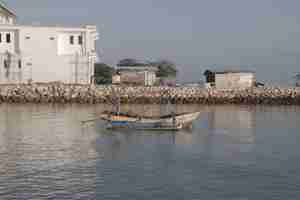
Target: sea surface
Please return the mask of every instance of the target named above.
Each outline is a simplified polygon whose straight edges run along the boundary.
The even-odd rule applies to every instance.
[[[88,106],[84,105],[14,105],[0,104],[0,199],[6,200],[15,199],[69,199],[88,199],[141,200],[145,199],[166,200],[200,199],[209,200],[227,200],[273,199],[288,200],[300,199],[300,107],[232,106],[204,106],[192,105],[173,108],[147,105],[140,105],[122,106],[122,110],[151,115],[167,112],[171,109],[175,109],[179,112],[188,111],[201,111],[201,117],[195,122],[192,131],[168,132],[114,131],[105,130],[101,122],[82,125],[80,121],[94,118],[104,110],[111,108],[107,105]]]

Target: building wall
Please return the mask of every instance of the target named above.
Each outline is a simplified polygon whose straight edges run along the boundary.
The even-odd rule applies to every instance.
[[[57,38],[58,42],[58,55],[75,55],[73,54],[83,55],[84,39],[83,37],[84,33],[80,32],[71,32],[73,33],[67,32],[62,32],[60,33],[59,33]],[[71,42],[71,36],[72,38],[73,44],[69,43]],[[81,38],[81,42],[83,43],[80,43],[80,36]]]
[[[20,57],[16,56],[17,55],[0,54],[0,61],[1,65],[0,70],[0,83],[20,83],[22,82],[24,77],[27,75],[25,71],[19,66],[22,65]],[[7,62],[7,65],[5,66],[4,67],[4,62]],[[9,67],[6,66],[9,65]]]
[[[12,14],[9,14],[6,10],[1,7],[1,4],[0,7],[0,24],[15,24],[16,20],[16,17],[11,15]]]
[[[147,86],[151,86],[155,84],[156,82],[156,73],[152,71],[146,71],[145,74],[145,85]]]
[[[215,87],[218,89],[244,89],[249,88],[254,86],[255,78],[255,77],[254,73],[222,73],[220,74],[216,74],[215,77]]]
[[[159,84],[162,86],[173,86],[171,87],[176,86],[176,78],[170,77],[163,77],[159,78]]]
[[[144,72],[128,71],[123,71],[122,73],[121,71],[120,79],[122,84],[126,84],[139,85],[144,85],[145,83],[145,76]]]
[[[113,75],[112,78],[112,84],[120,84],[121,82],[121,76],[117,74],[115,75]]]
[[[145,86],[151,86],[155,84],[156,78],[155,72],[149,71],[122,71],[120,77],[120,82],[123,84],[142,85]]]
[[[8,75],[3,72],[8,70],[4,68],[4,63],[6,52],[10,52],[14,57],[18,57],[21,61],[22,65],[20,70],[26,72],[20,80],[25,83],[31,80],[34,82],[51,82],[58,81],[66,83],[77,83],[86,84],[90,83],[94,73],[94,63],[96,62],[97,56],[94,47],[87,45],[87,41],[91,42],[96,40],[97,36],[95,28],[75,28],[53,27],[16,26],[0,26],[0,33],[6,34],[7,32],[12,34],[11,41],[9,44],[4,42],[0,43],[0,54],[2,54],[2,60],[0,60],[0,78],[1,76],[0,83],[16,83],[15,80],[6,76]],[[78,41],[79,35],[82,36],[82,45]],[[73,44],[70,43],[70,37],[73,36],[74,40]]]
[[[4,53],[8,52],[12,53],[16,53],[17,49],[16,50],[17,44],[17,40],[16,40],[18,32],[14,30],[10,30],[0,29],[0,53]]]

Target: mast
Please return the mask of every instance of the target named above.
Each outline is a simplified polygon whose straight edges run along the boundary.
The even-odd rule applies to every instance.
[[[176,101],[174,106],[171,104],[173,104],[169,88],[168,89],[161,91],[160,103],[160,107],[161,115],[167,115],[175,113],[176,114],[177,109],[176,105]]]
[[[120,114],[120,97],[118,93],[120,91],[116,90],[117,89],[113,86],[111,86],[112,92],[111,91],[112,104],[112,108],[114,113]]]

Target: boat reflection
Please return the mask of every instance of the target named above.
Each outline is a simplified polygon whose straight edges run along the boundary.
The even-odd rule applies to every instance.
[[[191,111],[202,111],[200,118],[193,123],[193,129],[189,131],[167,132],[159,132],[126,130],[105,130],[100,126],[98,130],[101,134],[97,141],[97,147],[99,151],[103,152],[106,158],[119,159],[129,156],[128,153],[133,146],[139,146],[142,148],[150,147],[157,148],[162,145],[188,145],[192,147],[198,146],[199,151],[208,151],[212,154],[218,153],[232,154],[251,151],[255,142],[255,111],[250,107],[239,107],[237,110],[236,107],[228,106],[201,107],[197,106],[178,106],[179,109],[184,112]],[[146,110],[146,113],[156,114],[161,111],[155,106],[148,106],[146,109],[139,107],[135,107],[135,111],[145,114],[142,110]],[[128,105],[128,110],[133,110]]]

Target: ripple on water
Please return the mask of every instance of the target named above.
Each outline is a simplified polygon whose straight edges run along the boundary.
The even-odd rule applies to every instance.
[[[201,110],[202,114],[199,120],[195,122],[193,131],[173,133],[145,133],[130,131],[106,131],[101,126],[92,124],[82,127],[79,122],[85,119],[93,118],[107,106],[57,105],[4,105],[0,106],[0,199],[184,199],[300,199],[299,153],[298,148],[300,121],[300,107],[256,107],[214,106],[210,107],[192,106],[178,106],[179,111],[190,111]],[[127,110],[133,109],[137,112],[159,112],[158,107],[148,105],[144,107],[140,106],[125,106]]]

